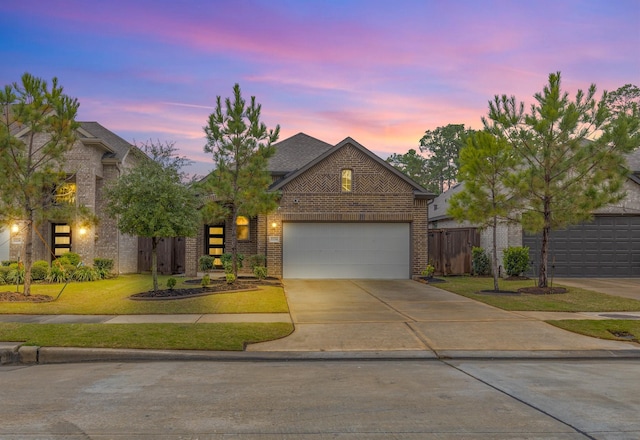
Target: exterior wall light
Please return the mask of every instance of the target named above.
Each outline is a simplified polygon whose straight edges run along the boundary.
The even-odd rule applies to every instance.
[[[86,234],[87,233],[87,229],[85,227],[81,227],[79,230],[79,234],[82,236]]]
[[[13,224],[11,227],[11,232],[15,234],[19,232],[19,226],[17,224]]]
[[[274,230],[277,226],[277,223],[276,222],[272,222],[271,225],[271,226]]]

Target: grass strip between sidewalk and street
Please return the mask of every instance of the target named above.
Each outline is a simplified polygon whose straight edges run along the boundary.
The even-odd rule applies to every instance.
[[[640,343],[640,321],[636,320],[560,320],[556,321],[545,321],[548,323],[557,327],[576,333],[602,339],[631,341]]]
[[[488,277],[455,276],[457,277],[445,277],[447,282],[433,285],[440,288],[504,310],[513,311],[574,312],[613,312],[640,311],[640,301],[628,298],[614,296],[579,288],[557,285],[568,289],[568,293],[542,295],[536,294],[502,295],[478,294],[479,290],[493,290],[493,279]],[[640,342],[640,321],[634,320],[615,319],[617,320],[549,320],[545,322],[560,328],[579,334],[603,339]],[[519,288],[533,286],[537,279],[512,281],[500,280],[500,290],[515,291]]]
[[[16,341],[25,342],[25,345],[65,347],[148,349],[242,351],[247,344],[273,340],[288,336],[293,330],[293,325],[289,323],[210,323],[188,324],[40,324],[0,323],[0,341]]]

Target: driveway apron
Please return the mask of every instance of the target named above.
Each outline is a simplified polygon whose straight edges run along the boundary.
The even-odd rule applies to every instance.
[[[601,340],[579,335],[556,328],[530,316],[501,310],[443,290],[433,286],[409,280],[285,280],[285,290],[295,328],[294,334],[280,340],[250,345],[246,350],[281,352],[293,351],[340,352],[358,351],[367,352],[420,352],[432,356],[462,355],[466,352],[557,352],[638,350],[639,346],[631,343]]]

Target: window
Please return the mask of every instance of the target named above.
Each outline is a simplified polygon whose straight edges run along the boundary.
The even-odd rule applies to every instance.
[[[214,266],[221,266],[222,264],[219,257],[224,253],[224,242],[225,238],[224,227],[223,225],[207,225],[205,228],[205,254],[215,257],[214,262]]]
[[[343,169],[341,173],[341,191],[344,192],[351,192],[352,190],[352,170],[348,169]]]
[[[250,236],[249,231],[249,219],[243,216],[238,216],[236,221],[237,233],[237,239],[243,241],[249,240]]]
[[[77,190],[76,183],[64,183],[57,187],[54,198],[56,204],[65,204],[74,205],[76,202],[76,194]]]
[[[71,251],[71,229],[70,225],[66,224],[52,224],[52,246],[54,254],[56,258],[61,256]]]

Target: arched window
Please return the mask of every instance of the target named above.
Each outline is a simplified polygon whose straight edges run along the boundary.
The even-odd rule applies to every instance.
[[[243,216],[238,216],[236,221],[237,233],[237,239],[242,241],[243,240],[250,240],[249,227],[250,222],[248,218]]]

